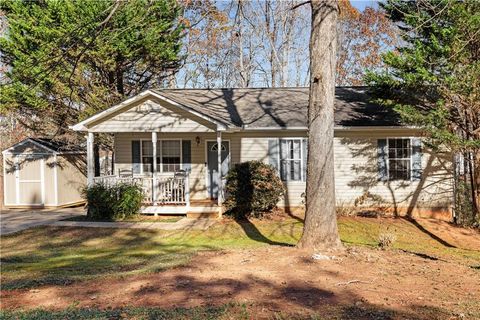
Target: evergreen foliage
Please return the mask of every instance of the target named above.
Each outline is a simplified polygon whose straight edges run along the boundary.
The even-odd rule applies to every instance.
[[[141,187],[135,184],[121,183],[113,185],[109,185],[98,183],[88,187],[83,190],[83,195],[88,205],[87,217],[91,220],[103,221],[120,220],[131,217],[139,213],[140,208],[144,197]]]
[[[179,55],[184,26],[179,21],[181,10],[176,0],[143,0],[121,1],[108,0],[88,1],[60,0],[34,1],[13,0],[0,2],[0,9],[3,13],[7,28],[0,38],[0,63],[8,66],[0,87],[0,114],[15,113],[19,120],[39,134],[54,135],[59,138],[68,133],[68,126],[152,86],[159,86],[168,74],[178,69],[181,59]]]
[[[237,164],[229,172],[227,176],[227,182],[225,188],[227,194],[227,198],[224,204],[230,214],[237,218],[244,218],[250,216],[261,216],[273,209],[284,194],[284,186],[278,175],[273,167],[260,161],[250,161]]]
[[[367,82],[374,87],[380,101],[384,104],[394,107],[401,115],[405,123],[422,127],[428,136],[430,145],[437,150],[459,154],[466,162],[465,175],[459,179],[469,182],[468,192],[465,196],[469,197],[474,209],[471,213],[479,222],[480,190],[480,1],[423,0],[415,1],[389,0],[381,5],[391,19],[400,28],[402,39],[401,45],[382,57],[386,66],[385,70],[368,73]]]

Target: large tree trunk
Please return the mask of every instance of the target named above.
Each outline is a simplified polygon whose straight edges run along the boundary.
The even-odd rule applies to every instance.
[[[310,44],[310,55],[311,59],[310,66],[310,89],[308,119],[309,130],[308,135],[308,150],[306,196],[306,213],[303,234],[298,244],[299,248],[318,250],[341,247],[338,232],[335,208],[334,159],[333,141],[334,135],[334,106],[335,84],[336,50],[336,27],[338,12],[338,2],[333,0],[312,0],[311,4],[312,12],[312,26]]]
[[[477,221],[480,221],[480,151],[477,151],[473,153],[473,173],[472,182],[473,200],[472,198],[474,212],[473,213]]]

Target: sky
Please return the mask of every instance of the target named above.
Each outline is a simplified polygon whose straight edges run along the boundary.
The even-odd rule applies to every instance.
[[[380,1],[370,0],[352,0],[350,1],[352,5],[353,6],[359,10],[362,11],[367,7],[371,7],[376,8],[378,7],[378,2]]]

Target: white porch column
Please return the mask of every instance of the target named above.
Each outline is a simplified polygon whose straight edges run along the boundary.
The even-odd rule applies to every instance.
[[[89,186],[93,185],[94,176],[95,172],[94,165],[95,165],[94,160],[94,136],[93,132],[88,132],[87,137],[87,185]]]
[[[222,163],[221,159],[222,141],[222,136],[221,131],[217,131],[217,157],[218,161],[217,166],[217,173],[218,171],[217,177],[218,195],[217,202],[219,206],[221,206],[223,202],[223,194],[222,173]]]
[[[157,195],[156,191],[157,187],[157,132],[152,132],[152,137],[153,157],[152,180],[152,200],[154,205],[158,204],[157,203]]]

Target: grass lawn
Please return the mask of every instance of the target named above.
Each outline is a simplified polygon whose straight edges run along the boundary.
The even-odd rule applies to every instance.
[[[128,307],[120,309],[74,308],[74,307],[59,311],[55,311],[42,309],[38,309],[27,311],[18,310],[12,311],[0,311],[0,319],[25,320],[27,319],[36,320],[63,320],[67,319],[86,320],[92,320],[133,319],[138,320],[142,319],[189,320],[238,320],[265,319],[264,315],[260,317],[255,311],[252,311],[252,305],[239,304],[235,303],[230,303],[218,306],[209,306],[189,308],[185,308],[165,309],[153,307]],[[340,308],[331,306],[326,308],[320,312],[309,315],[281,312],[273,312],[268,319],[281,320],[302,320],[363,319],[416,319],[415,316],[408,312],[402,313],[378,310],[374,308],[355,307],[345,308]]]
[[[134,274],[156,272],[188,263],[192,256],[198,251],[243,248],[252,248],[278,244],[296,245],[302,230],[302,222],[291,217],[279,221],[257,220],[250,222],[240,223],[227,219],[215,225],[206,231],[164,231],[156,230],[44,227],[31,229],[1,238],[1,281],[3,290],[22,288],[31,288],[46,284],[66,284],[76,281],[100,277],[122,277]],[[376,247],[379,234],[383,232],[396,234],[395,248],[433,258],[438,258],[457,262],[475,267],[480,266],[480,252],[467,247],[462,248],[437,237],[435,227],[429,226],[429,230],[424,230],[423,226],[401,219],[339,218],[339,228],[342,240],[347,246],[356,245]]]
[[[53,320],[76,319],[80,320],[101,319],[109,320],[114,319],[196,319],[200,320],[215,319],[251,319],[251,316],[243,305],[228,304],[223,306],[215,307],[179,308],[168,310],[157,308],[129,308],[110,310],[71,308],[65,310],[53,312],[48,310],[34,310],[26,312],[20,311],[0,311],[0,318],[5,319],[24,319],[47,320]]]
[[[177,215],[167,216],[159,216],[155,217],[154,215],[137,215],[121,220],[95,220],[93,221],[112,222],[152,222],[169,223],[173,223],[178,221],[184,218],[184,216]],[[85,215],[77,215],[79,216],[68,217],[70,218],[63,219],[63,221],[92,221]]]

